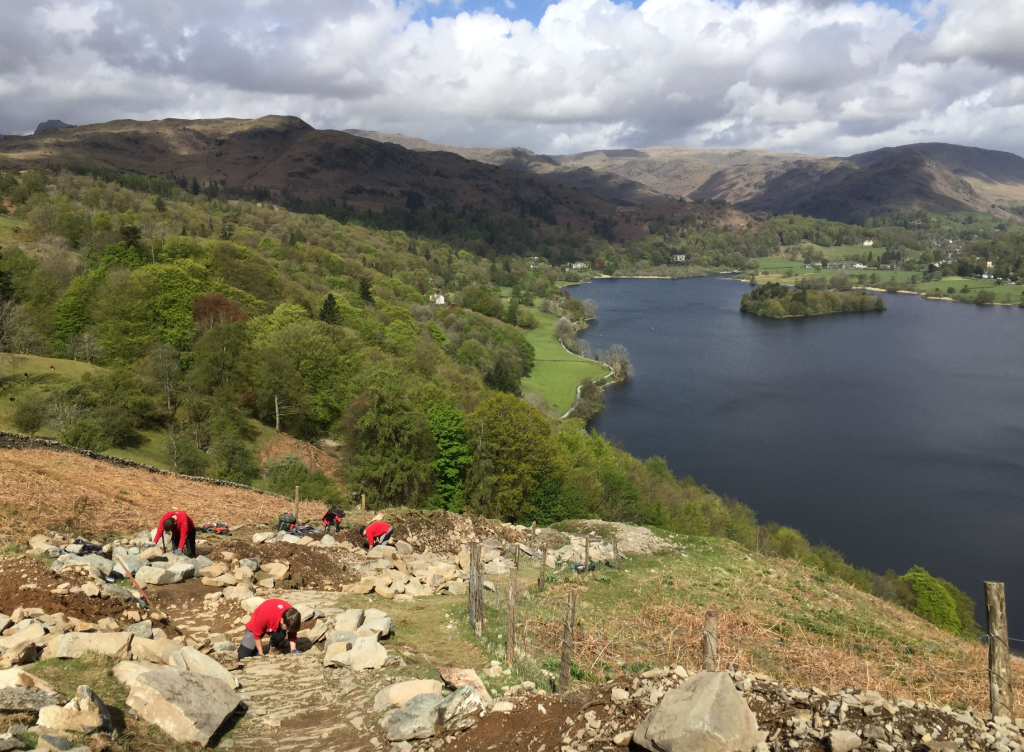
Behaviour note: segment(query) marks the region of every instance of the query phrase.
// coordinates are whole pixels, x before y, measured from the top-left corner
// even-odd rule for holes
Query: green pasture
[[[0,216],[0,242],[14,240],[18,238],[20,233],[26,228],[27,224],[24,220],[20,220],[7,216]]]
[[[553,315],[530,308],[537,317],[539,325],[536,329],[527,331],[526,336],[535,349],[535,365],[530,376],[522,380],[523,391],[529,394],[538,394],[542,396],[554,414],[562,415],[571,407],[575,399],[576,389],[584,379],[596,380],[605,376],[609,370],[603,364],[568,353],[554,337],[553,328],[557,318]]]

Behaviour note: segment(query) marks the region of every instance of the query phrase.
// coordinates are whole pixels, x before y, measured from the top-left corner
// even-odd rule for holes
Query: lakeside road
[[[586,359],[566,351],[554,336],[553,330],[557,317],[530,308],[537,317],[539,324],[537,328],[526,332],[526,337],[535,350],[535,365],[530,376],[521,380],[524,393],[541,395],[554,415],[561,416],[573,406],[579,386],[584,379],[595,380],[603,378],[608,372],[608,367],[597,361]]]

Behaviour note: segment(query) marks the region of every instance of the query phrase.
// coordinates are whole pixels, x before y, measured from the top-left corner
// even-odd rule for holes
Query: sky
[[[594,149],[657,146],[762,149],[842,156],[904,143],[939,141],[1024,153],[1024,0],[648,0],[630,3],[611,0],[297,0],[0,0],[0,133],[27,133],[48,118],[79,125],[118,119],[297,116],[318,128],[354,128],[395,132],[457,146],[523,146],[541,153],[565,154]]]

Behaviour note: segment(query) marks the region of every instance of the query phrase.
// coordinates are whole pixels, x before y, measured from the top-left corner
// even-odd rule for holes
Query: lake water
[[[739,297],[750,288],[744,283],[714,278],[686,280],[600,280],[570,289],[574,297],[597,301],[600,316],[583,335],[596,350],[620,342],[630,351],[636,374],[629,382],[606,389],[606,407],[592,426],[640,457],[663,456],[679,478],[689,474],[718,493],[738,498],[756,511],[759,519],[796,527],[812,541],[838,548],[851,563],[881,572],[891,567],[901,574],[915,563],[951,581],[981,604],[985,579],[1006,582],[1010,635],[1024,636],[1024,310],[923,300],[914,295],[881,293],[889,309],[885,312],[775,321],[739,314]],[[976,614],[984,629],[983,607]]]

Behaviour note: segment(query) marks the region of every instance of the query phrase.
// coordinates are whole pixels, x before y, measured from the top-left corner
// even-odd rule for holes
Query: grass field
[[[530,376],[522,380],[523,392],[542,396],[553,414],[562,415],[573,405],[577,388],[584,379],[596,380],[604,377],[609,371],[603,364],[568,353],[554,337],[553,328],[558,318],[531,308],[537,317],[539,325],[536,329],[527,331],[526,336],[535,349],[535,365]]]
[[[0,216],[0,242],[14,240],[18,238],[20,233],[27,227],[27,223],[23,220],[18,220],[8,216]]]

